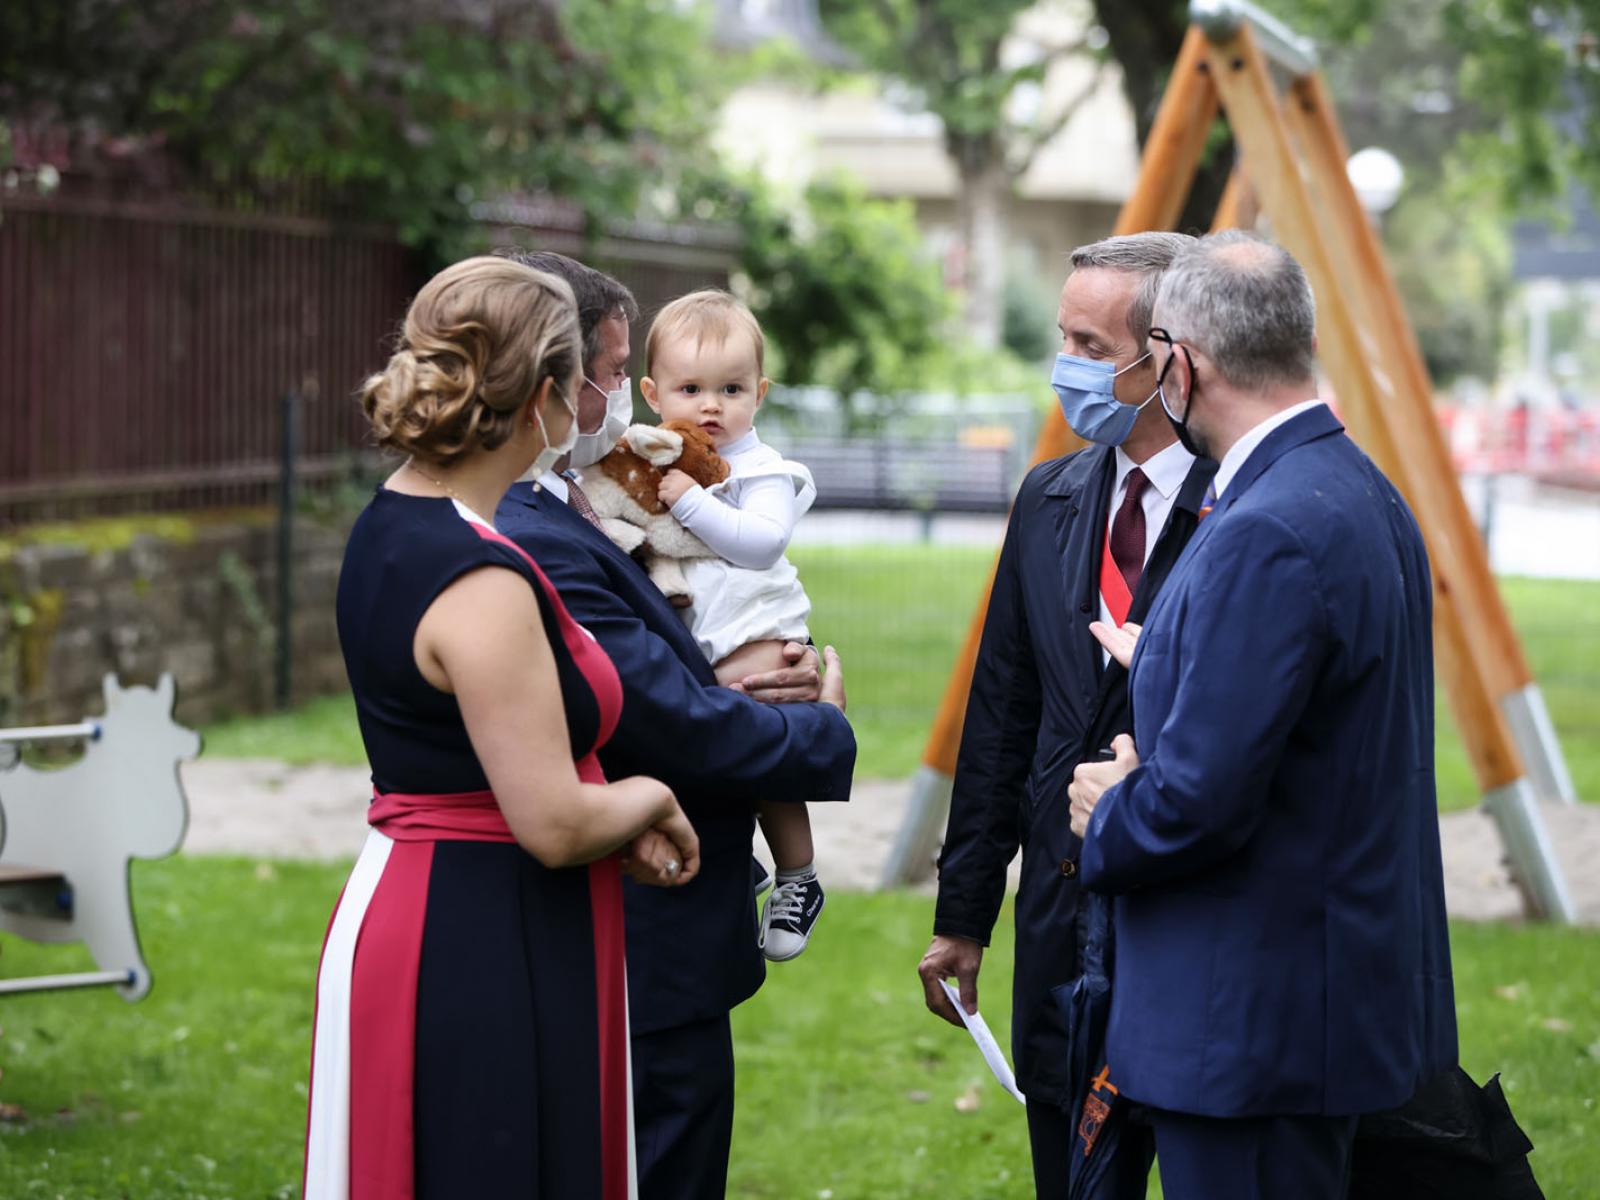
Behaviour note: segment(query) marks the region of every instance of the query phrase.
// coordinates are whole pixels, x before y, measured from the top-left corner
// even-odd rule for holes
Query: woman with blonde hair
[[[461,1196],[623,1200],[634,1194],[620,870],[642,882],[675,887],[698,871],[698,840],[668,787],[644,776],[606,782],[594,754],[618,722],[622,692],[609,658],[569,614],[533,560],[497,532],[486,517],[518,476],[545,470],[571,448],[581,349],[574,302],[565,282],[501,258],[472,258],[440,272],[416,295],[388,369],[365,382],[361,402],[379,445],[408,454],[353,526],[338,587],[338,628],[374,782],[369,834],[330,922],[319,970],[304,1191],[313,1200]]]

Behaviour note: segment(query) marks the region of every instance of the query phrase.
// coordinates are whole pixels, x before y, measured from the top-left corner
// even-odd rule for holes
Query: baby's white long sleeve
[[[784,554],[797,522],[795,485],[789,476],[775,475],[741,482],[738,507],[724,502],[697,485],[687,490],[671,508],[672,515],[719,556],[739,567],[764,569],[775,565]]]

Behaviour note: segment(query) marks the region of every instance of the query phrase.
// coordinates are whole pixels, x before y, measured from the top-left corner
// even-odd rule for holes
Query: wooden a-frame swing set
[[[1213,228],[1250,227],[1264,217],[1274,237],[1303,263],[1316,294],[1320,359],[1349,432],[1403,492],[1423,531],[1434,572],[1436,663],[1487,809],[1497,824],[1515,875],[1536,913],[1566,923],[1577,915],[1540,813],[1540,802],[1575,803],[1574,788],[1544,703],[1495,584],[1481,538],[1468,512],[1432,408],[1433,388],[1374,230],[1346,175],[1347,149],[1328,93],[1316,70],[1313,46],[1241,0],[1193,0],[1190,26],[1146,144],[1138,179],[1114,227],[1117,234],[1173,228],[1190,188],[1211,128],[1220,111],[1231,126],[1239,161],[1219,204]],[[926,876],[945,824],[965,707],[988,599],[986,588],[950,678],[913,785],[911,805],[884,873],[886,886]],[[1057,457],[1081,445],[1054,410],[1040,432],[1033,461]]]

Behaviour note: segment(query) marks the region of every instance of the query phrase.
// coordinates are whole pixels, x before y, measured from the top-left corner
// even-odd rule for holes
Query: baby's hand
[[[665,505],[670,508],[688,491],[697,485],[687,474],[673,467],[664,473],[658,492],[658,498]]]

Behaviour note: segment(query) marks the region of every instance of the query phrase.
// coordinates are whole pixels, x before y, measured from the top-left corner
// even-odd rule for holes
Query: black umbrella
[[[1073,1101],[1073,1130],[1067,1200],[1119,1200],[1144,1197],[1151,1157],[1145,1128],[1129,1128],[1136,1106],[1120,1094],[1106,1060],[1105,1046],[1110,1004],[1110,974],[1115,948],[1110,899],[1084,891],[1078,911],[1081,973],[1074,981],[1053,989],[1052,995],[1063,1014],[1067,1037],[1067,1077]]]

